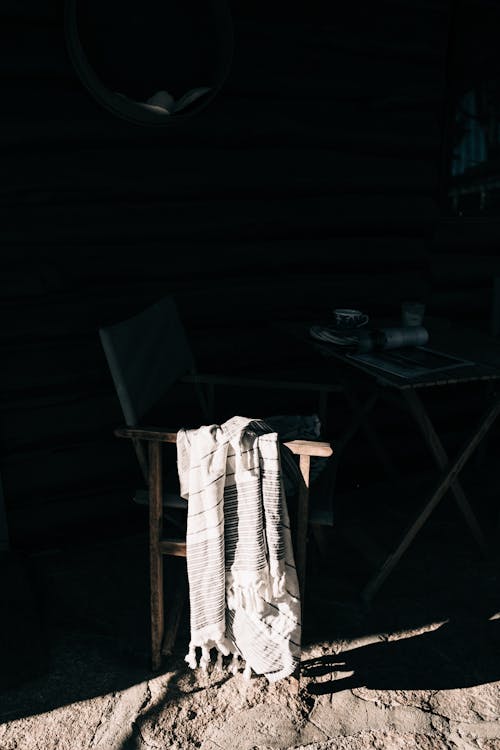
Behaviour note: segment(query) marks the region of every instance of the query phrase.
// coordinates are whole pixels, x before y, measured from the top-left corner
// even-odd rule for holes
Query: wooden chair
[[[163,555],[186,556],[185,538],[171,538],[164,535],[164,509],[187,509],[187,502],[178,494],[175,478],[171,478],[170,483],[164,481],[162,447],[166,444],[176,444],[176,429],[147,427],[140,424],[144,417],[165,393],[178,382],[190,383],[193,387],[202,412],[207,419],[211,417],[206,396],[201,387],[204,382],[212,386],[216,383],[260,387],[281,387],[279,382],[202,375],[197,373],[192,352],[173,299],[166,297],[137,315],[114,325],[100,328],[99,332],[127,426],[115,430],[116,436],[131,439],[146,481],[147,491],[138,490],[135,500],[149,503],[149,530],[152,669],[159,669],[162,654],[170,653],[175,640],[185,596],[176,596],[171,607],[168,627],[165,627],[163,585]],[[313,441],[295,440],[284,444],[298,456],[302,480],[299,486],[294,548],[302,600],[304,600],[305,583],[307,530],[309,518],[309,470],[311,456],[332,456],[332,449],[329,443]],[[321,384],[284,382],[283,388],[319,390],[321,395],[337,388]]]

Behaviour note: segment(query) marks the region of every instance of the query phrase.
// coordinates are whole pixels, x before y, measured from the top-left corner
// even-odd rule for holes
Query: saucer
[[[331,330],[336,333],[348,334],[349,332],[353,332],[369,324],[369,320],[365,320],[355,326],[342,328],[336,328],[334,324],[326,326]]]
[[[352,333],[347,336],[348,330],[343,328],[341,332],[338,332],[330,327],[323,325],[314,325],[310,327],[309,332],[312,337],[320,341],[341,346],[346,346],[357,345],[359,338],[355,332],[358,329],[349,329]]]

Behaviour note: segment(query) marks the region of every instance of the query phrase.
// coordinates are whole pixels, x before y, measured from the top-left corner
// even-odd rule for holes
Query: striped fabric
[[[217,649],[219,666],[223,655],[233,654],[233,672],[237,669],[239,657],[246,661],[245,676],[250,677],[251,671],[275,681],[292,674],[300,659],[300,601],[296,571],[294,565],[288,514],[281,473],[280,448],[277,436],[263,421],[234,416],[222,425],[203,426],[195,430],[181,430],[177,437],[178,465],[181,495],[189,501],[186,546],[191,615],[191,642],[186,660],[192,668],[198,666],[196,648],[201,647],[200,667],[207,668],[212,647]]]

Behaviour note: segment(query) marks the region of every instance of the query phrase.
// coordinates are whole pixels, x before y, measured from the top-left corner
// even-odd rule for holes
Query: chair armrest
[[[170,430],[158,428],[141,428],[126,427],[119,428],[114,431],[115,436],[124,438],[171,443],[176,443],[177,439],[177,432]],[[317,441],[305,440],[295,440],[284,443],[294,454],[301,455],[328,457],[332,455],[333,451],[330,443]]]
[[[138,440],[154,441],[158,442],[175,443],[177,442],[177,431],[158,428],[143,428],[125,427],[123,428],[119,428],[114,431],[115,436],[120,437]]]
[[[177,443],[177,433],[172,430],[163,429],[152,427],[119,427],[115,432],[116,437],[122,437],[131,438],[135,440],[150,440],[162,443]],[[287,443],[284,443],[292,452],[299,456],[320,456],[327,457],[332,455],[333,451],[330,443],[324,443],[317,440],[291,440]]]
[[[296,440],[292,441],[286,442],[283,444],[288,447],[294,454],[301,455],[325,457],[330,457],[333,453],[332,446],[327,442],[304,440]]]

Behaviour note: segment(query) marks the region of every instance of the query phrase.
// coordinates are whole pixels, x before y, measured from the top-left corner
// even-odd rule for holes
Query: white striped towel
[[[249,678],[252,670],[273,682],[292,674],[300,660],[300,599],[292,547],[288,513],[282,479],[278,437],[263,421],[234,416],[222,425],[203,426],[195,430],[180,430],[177,437],[178,465],[181,495],[188,500],[186,550],[190,595],[191,641],[186,661],[193,668],[197,667],[196,648],[201,647],[200,667],[207,668],[210,661],[210,649],[217,648],[217,663],[222,666],[222,655],[233,654],[233,671],[237,670],[240,656],[246,663],[244,675]]]

